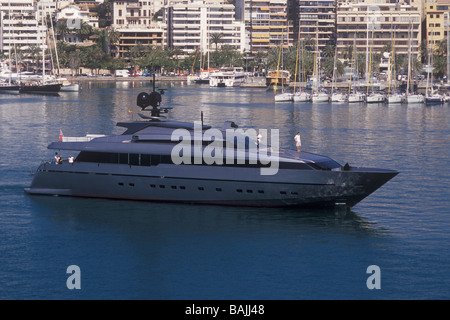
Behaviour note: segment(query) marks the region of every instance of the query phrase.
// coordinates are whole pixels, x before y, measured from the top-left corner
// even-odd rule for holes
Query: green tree
[[[91,26],[87,23],[85,21],[81,21],[80,26],[79,28],[75,29],[79,39],[82,42],[86,39],[92,34],[93,30]]]
[[[434,69],[433,71],[433,75],[438,78],[442,78],[447,72],[447,59],[446,57],[442,55],[437,55],[439,56],[435,56],[433,60],[433,65]]]
[[[111,27],[107,29],[106,34],[106,40],[107,44],[109,47],[107,51],[109,53],[117,53],[117,44],[119,43],[121,35],[120,34],[115,28]]]
[[[98,74],[98,70],[102,68],[104,59],[105,59],[105,54],[103,50],[97,45],[93,45],[82,49],[83,50],[82,57],[82,65],[87,68],[91,69],[91,73],[95,73],[92,71],[97,70],[97,74]]]
[[[82,54],[80,50],[78,49],[77,49],[70,54],[68,58],[69,58],[68,64],[72,71],[72,73],[78,74],[78,72],[81,66],[82,60]]]
[[[65,34],[66,35],[70,33],[69,27],[68,29],[66,20],[60,20],[56,23],[55,30],[56,28],[56,33],[60,36],[59,39],[64,41]]]
[[[219,50],[218,49],[218,45],[222,43],[223,41],[223,34],[221,33],[211,33],[210,36],[210,42],[211,44],[215,44],[215,51]]]

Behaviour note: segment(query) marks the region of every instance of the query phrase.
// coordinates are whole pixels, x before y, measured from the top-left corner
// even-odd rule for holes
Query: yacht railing
[[[89,134],[84,137],[62,137],[62,142],[88,142],[92,140],[93,139],[100,137],[104,137],[106,135],[96,134]]]

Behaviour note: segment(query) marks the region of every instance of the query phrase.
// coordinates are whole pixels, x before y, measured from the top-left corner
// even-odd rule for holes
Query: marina
[[[182,82],[167,82],[157,85],[164,89],[161,108],[172,107],[165,116],[171,121],[195,122],[201,120],[213,127],[221,127],[225,121],[233,121],[242,128],[279,129],[280,147],[295,153],[294,134],[300,130],[302,137],[302,152],[328,156],[339,163],[369,167],[391,168],[401,173],[349,210],[337,208],[258,208],[234,206],[162,203],[156,202],[28,195],[23,190],[29,186],[41,161],[51,161],[57,150],[66,162],[72,151],[61,149],[47,149],[49,143],[58,141],[61,131],[65,137],[85,137],[98,138],[97,134],[122,135],[123,129],[115,124],[140,120],[136,98],[139,93],[153,91],[149,80],[103,81],[86,79],[80,92],[60,92],[56,95],[0,95],[0,130],[3,140],[0,156],[1,241],[0,246],[2,272],[0,297],[4,299],[42,298],[47,299],[365,299],[447,299],[450,282],[448,274],[450,221],[447,214],[450,196],[447,186],[449,179],[449,111],[447,103],[435,105],[409,104],[289,103],[275,103],[273,91],[262,88],[217,88],[206,85],[187,85]],[[76,292],[66,288],[67,266],[77,264],[82,272],[82,289]],[[371,290],[366,287],[367,268],[373,264],[381,267],[381,290]],[[123,188],[132,189],[131,182],[124,181]]]

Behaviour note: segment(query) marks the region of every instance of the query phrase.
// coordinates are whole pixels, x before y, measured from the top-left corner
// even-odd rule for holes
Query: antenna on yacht
[[[160,105],[162,100],[161,96],[164,92],[165,89],[160,89],[160,92],[156,91],[156,87],[155,74],[153,74],[153,91],[149,94],[145,92],[139,93],[137,97],[137,104],[143,111],[147,111],[146,108],[150,106],[153,107],[149,110],[151,114],[151,117],[141,115],[142,118],[157,120],[164,117],[160,116],[161,111]],[[170,107],[166,107],[162,109],[163,113],[167,113]]]

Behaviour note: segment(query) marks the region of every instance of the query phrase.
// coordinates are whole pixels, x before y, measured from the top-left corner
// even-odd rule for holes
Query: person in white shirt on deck
[[[300,132],[297,132],[297,133],[294,138],[295,144],[296,142],[297,152],[300,152],[301,146],[301,139]]]

